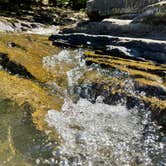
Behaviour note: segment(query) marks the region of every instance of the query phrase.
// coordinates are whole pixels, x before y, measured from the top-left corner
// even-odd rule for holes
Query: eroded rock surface
[[[83,33],[99,35],[108,35],[125,37],[144,38],[154,39],[161,40],[165,40],[166,38],[166,25],[164,24],[160,24],[160,23],[153,25],[147,23],[149,22],[139,22],[139,18],[137,21],[111,18],[109,18],[101,21],[95,22],[87,21],[81,22],[77,24],[74,24],[74,26],[64,28],[62,32],[65,33]],[[160,19],[159,17],[158,22]]]
[[[136,14],[139,10],[147,6],[148,5],[152,4],[156,2],[158,2],[158,0],[149,0],[151,1],[145,0],[141,0],[143,1],[137,0],[127,0],[129,1],[123,0],[116,1],[114,0],[89,0],[87,3],[87,12],[90,19],[95,20],[100,20],[100,19],[108,17],[112,15],[132,14]]]
[[[158,24],[161,25],[166,25],[166,1],[163,1],[156,3],[148,6],[142,10],[141,14],[137,17],[135,18],[133,22],[137,22],[142,23],[149,24],[154,26]]]
[[[79,47],[84,46],[89,47],[87,46],[97,49],[101,49],[109,52],[109,46],[122,46],[126,48],[131,52],[131,56],[143,58],[161,63],[166,63],[166,43],[165,41],[161,41],[145,39],[133,38],[121,37],[117,37],[105,35],[92,35],[80,33],[74,33],[72,34],[61,34],[53,35],[49,38],[54,41],[53,42],[55,45],[58,44],[66,46],[72,46]]]

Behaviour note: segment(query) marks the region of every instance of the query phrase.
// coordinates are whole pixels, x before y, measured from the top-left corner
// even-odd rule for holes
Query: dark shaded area
[[[11,18],[13,18],[13,23],[15,23],[18,21],[14,19],[26,20],[24,21],[26,21],[42,23],[47,24],[54,24],[53,19],[55,17],[54,14],[56,12],[53,12],[50,10],[46,8],[44,10],[44,6],[42,5],[31,4],[31,5],[22,4],[20,3],[19,5],[15,4],[5,5],[6,6],[0,4],[0,15],[3,16]]]
[[[106,49],[109,45],[113,46],[124,47],[131,50],[132,57],[137,58],[143,58],[147,60],[151,60],[158,63],[165,64],[166,62],[166,44],[153,41],[153,42],[136,39],[129,38],[114,37],[106,35],[92,35],[81,33],[73,33],[69,34],[59,34],[50,36],[49,39],[53,41],[53,45],[58,45],[76,47],[86,47],[91,48],[95,50],[101,50],[109,52],[113,52],[113,50],[111,49]],[[114,52],[117,51],[114,48]],[[128,56],[127,53],[126,56]]]
[[[31,79],[35,79],[35,77],[28,71],[27,70],[25,67],[20,64],[17,63],[13,61],[10,61],[9,57],[6,55],[8,54],[0,53],[0,65],[11,74],[15,75],[19,75],[19,76]]]
[[[106,18],[109,18],[111,16],[109,15],[105,16],[107,15],[102,16],[98,13],[100,12],[96,10],[96,11],[91,12],[87,12],[88,17],[89,17],[92,22],[101,21]]]
[[[13,21],[10,22],[14,24],[18,21],[16,19],[28,21],[29,22],[40,23],[48,25],[67,25],[73,23],[73,19],[72,21],[71,16],[74,12],[74,11],[78,11],[86,6],[86,0],[75,0],[77,1],[71,0],[38,0],[40,1],[34,0],[23,0],[25,1],[19,0],[0,0],[0,16],[4,16],[6,17],[13,18]]]

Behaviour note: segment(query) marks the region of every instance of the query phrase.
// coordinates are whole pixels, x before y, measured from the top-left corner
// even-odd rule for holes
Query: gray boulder
[[[161,24],[166,25],[166,2],[165,0],[151,5],[150,5],[143,9],[140,15],[134,19],[133,23],[143,23],[153,25],[157,25]]]
[[[143,8],[149,5],[161,1],[159,0],[123,0],[89,0],[87,3],[87,13],[90,19],[96,21],[100,20],[107,17],[114,15],[118,15],[131,14],[129,15],[135,14]]]

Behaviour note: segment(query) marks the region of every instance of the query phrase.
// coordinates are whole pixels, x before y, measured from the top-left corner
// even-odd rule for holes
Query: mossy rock
[[[138,61],[122,58],[112,56],[108,55],[97,54],[93,52],[87,51],[89,52],[85,52],[85,58],[89,66],[93,63],[99,64],[103,68],[117,70],[128,75],[121,77],[117,76],[111,77],[106,76],[100,73],[96,73],[96,71],[89,71],[85,72],[83,77],[80,80],[80,84],[90,84],[93,88],[91,93],[96,96],[99,94],[103,94],[106,98],[106,102],[110,104],[116,104],[122,99],[129,104],[129,108],[134,106],[138,106],[142,102],[151,110],[160,122],[160,123],[165,125],[165,122],[162,120],[166,113],[166,86],[165,77],[166,65],[158,65],[152,62],[148,61]],[[126,88],[126,83],[125,85],[126,80],[132,80],[132,85],[129,87],[138,93],[134,93]],[[147,95],[141,95],[142,91]],[[132,104],[132,101],[136,101]]]
[[[33,82],[33,81],[22,78],[16,77],[18,76],[13,76],[3,71],[0,71],[0,75],[1,79],[0,84],[0,92],[1,90],[0,98],[6,98],[10,99],[14,101],[20,105],[24,104],[26,102],[30,104],[34,110],[33,114],[34,116],[34,123],[36,123],[37,127],[38,128],[42,130],[44,125],[45,125],[44,121],[45,115],[49,109],[61,110],[60,109],[63,103],[63,100],[58,97],[54,95],[54,96],[50,94],[45,90],[41,88],[38,84]],[[37,117],[36,115],[39,111],[40,113]]]

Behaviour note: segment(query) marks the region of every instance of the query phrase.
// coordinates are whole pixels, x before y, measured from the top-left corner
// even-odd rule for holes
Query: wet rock
[[[16,44],[12,42],[8,42],[7,45],[8,47],[13,48],[11,47],[16,47],[17,45]]]
[[[58,44],[63,46],[64,45],[79,47],[83,46],[84,47],[89,47],[95,49],[107,50],[107,47],[109,47],[109,45],[114,46],[120,46],[124,47],[132,52],[132,56],[135,57],[143,58],[149,60],[151,60],[158,63],[166,63],[166,42],[164,41],[151,40],[147,39],[132,38],[120,37],[116,37],[105,35],[92,35],[81,33],[72,33],[70,34],[59,34],[50,36],[49,40],[52,40],[54,45]],[[110,51],[112,50],[111,48]]]
[[[142,85],[138,83],[136,83],[135,88],[138,92],[145,92],[146,96],[157,96],[159,99],[166,100],[166,89],[164,87],[160,86],[145,85]]]
[[[0,53],[0,65],[6,70],[10,73],[13,74],[17,74],[17,75],[32,79],[34,79],[34,76],[30,73],[29,73],[25,67],[20,64],[15,63],[17,62],[10,61],[10,60],[7,55],[7,54]]]
[[[157,110],[153,112],[152,113],[152,118],[157,120],[160,125],[165,126],[166,126],[166,109],[160,111],[158,110]]]
[[[139,96],[137,93],[133,94],[128,91],[127,90],[123,92],[119,92],[118,89],[122,89],[123,87],[122,88],[118,82],[117,85],[117,93],[114,89],[113,91],[113,85],[106,89],[104,88],[106,84],[102,83],[97,83],[93,82],[93,83],[85,85],[83,84],[79,86],[79,90],[75,89],[75,93],[78,93],[81,98],[85,98],[94,103],[95,103],[97,99],[98,102],[98,96],[102,96],[102,102],[106,103],[104,104],[115,105],[119,104],[124,105],[126,105],[127,108],[130,109],[136,108],[142,110],[151,110],[152,114],[152,118],[153,120],[157,120],[161,125],[166,125],[166,113],[165,106],[159,108],[160,104],[159,102],[147,100],[143,97]],[[135,84],[135,89],[134,87],[133,92],[137,92],[137,88]],[[154,91],[157,93],[152,95],[158,97],[158,93],[160,92]],[[164,102],[165,99],[162,99],[160,100]],[[164,96],[166,96],[165,93]]]
[[[9,48],[18,48],[24,50],[26,50],[25,47],[19,45],[13,42],[8,42],[7,45]]]

